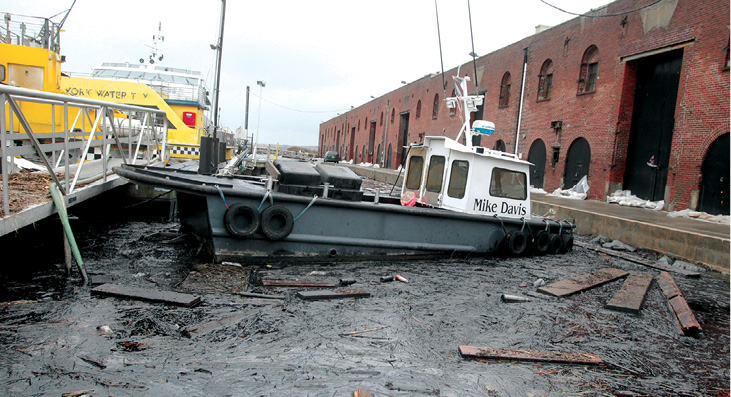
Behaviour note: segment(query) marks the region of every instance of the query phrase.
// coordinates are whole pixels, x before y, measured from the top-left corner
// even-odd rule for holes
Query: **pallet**
[[[643,274],[633,273],[626,278],[620,290],[615,293],[606,306],[608,309],[633,313],[638,314],[653,280],[653,276],[648,274]]]
[[[613,268],[606,268],[569,279],[563,280],[538,288],[537,291],[559,297],[563,297],[599,286],[625,276],[630,273],[619,269]]]
[[[630,261],[660,270],[678,273],[690,278],[700,278],[700,273],[667,265],[663,265],[658,263],[654,263],[648,260],[627,253],[599,247],[584,242],[576,241],[573,243],[578,246]]]
[[[516,349],[508,349],[487,347],[459,346],[459,351],[462,356],[466,358],[505,360],[532,361],[562,363],[598,365],[603,363],[601,359],[596,355],[592,354],[559,352]]]
[[[664,296],[668,299],[668,303],[674,319],[678,325],[682,334],[695,337],[703,331],[693,312],[688,305],[685,299],[674,280],[667,272],[663,272],[656,278]]]
[[[199,304],[201,300],[200,296],[174,292],[170,291],[162,291],[146,288],[119,285],[115,284],[104,284],[91,290],[92,295],[108,296],[113,297],[131,299],[170,304],[180,306],[191,307]]]

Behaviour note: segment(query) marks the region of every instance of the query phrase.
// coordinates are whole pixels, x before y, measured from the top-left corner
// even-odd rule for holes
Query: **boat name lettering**
[[[130,96],[133,101],[138,93],[134,92],[130,92],[109,90],[97,89],[81,88],[73,87],[69,87],[65,90],[68,95],[82,97],[93,97],[101,99],[112,98],[122,100]],[[148,94],[144,93],[141,95],[145,98],[147,98]]]
[[[491,202],[487,199],[475,199],[474,203],[473,210],[484,212],[493,213],[507,214],[512,215],[521,215],[523,216],[527,214],[527,207],[522,204],[515,205],[511,205],[506,202],[499,203]]]

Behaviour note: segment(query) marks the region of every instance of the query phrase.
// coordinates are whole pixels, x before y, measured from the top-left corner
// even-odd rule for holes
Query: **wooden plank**
[[[665,272],[661,272],[657,277],[657,283],[666,299],[670,300],[674,297],[678,296],[682,296],[682,294],[673,278],[669,273]]]
[[[531,361],[565,363],[584,364],[597,365],[602,364],[602,360],[596,355],[592,354],[529,350],[517,349],[508,349],[487,347],[459,346],[459,350],[461,355],[466,358]]]
[[[584,248],[590,249],[594,251],[617,257],[623,259],[650,267],[661,270],[678,273],[690,278],[696,278],[700,277],[700,273],[691,271],[684,269],[652,262],[648,260],[627,253],[604,248],[587,243],[578,241],[574,241],[574,244]]]
[[[360,289],[348,289],[345,288],[336,290],[328,291],[301,291],[297,293],[297,296],[303,299],[308,300],[331,299],[354,298],[363,298],[370,297],[370,293],[364,290]]]
[[[599,286],[625,276],[629,273],[615,268],[605,268],[593,272],[585,274],[569,279],[559,281],[536,289],[540,292],[555,296],[562,297]]]
[[[609,309],[634,313],[639,313],[640,309],[653,280],[653,276],[648,274],[643,274],[633,273],[626,278],[620,290],[615,293],[605,307]]]
[[[262,286],[279,287],[302,287],[325,288],[334,288],[340,285],[335,283],[327,281],[313,281],[291,280],[261,280]]]
[[[182,335],[191,338],[195,338],[206,334],[212,331],[232,325],[237,323],[247,315],[244,314],[236,315],[222,318],[222,319],[212,321],[200,324],[193,326],[187,327],[182,331]]]
[[[104,284],[91,290],[91,295],[97,295],[140,300],[154,302],[164,303],[181,306],[190,307],[194,306],[200,303],[201,299],[199,296],[168,291],[161,291],[153,289],[129,286],[125,286],[114,284]]]
[[[680,295],[668,300],[670,307],[679,321],[683,334],[690,336],[697,336],[702,331],[701,327],[683,296]]]

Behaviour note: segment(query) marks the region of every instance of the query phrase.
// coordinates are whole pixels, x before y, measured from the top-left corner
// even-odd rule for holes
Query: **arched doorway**
[[[500,139],[496,141],[493,146],[493,150],[501,151],[502,152],[506,152],[506,146],[504,141]]]
[[[530,148],[527,161],[533,164],[530,167],[530,185],[536,188],[543,188],[544,186],[545,165],[546,159],[546,150],[545,143],[540,138],[533,142]]]
[[[590,161],[591,157],[591,152],[589,144],[587,140],[583,138],[577,138],[571,145],[567,153],[563,189],[569,189],[577,184],[583,176],[587,176],[589,172]]]
[[[728,133],[721,136],[714,141],[709,148],[703,163],[698,207],[698,211],[706,212],[712,214],[729,215],[729,160],[731,151],[730,146],[729,134]]]

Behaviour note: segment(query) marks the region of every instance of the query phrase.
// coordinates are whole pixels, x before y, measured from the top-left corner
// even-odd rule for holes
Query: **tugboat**
[[[483,99],[481,95],[466,95],[469,77],[454,77],[458,87],[457,96],[446,99],[448,107],[459,107],[464,121],[457,139],[435,136],[425,137],[423,144],[410,146],[401,198],[363,192],[360,177],[346,167],[321,163],[314,166],[308,163],[292,161],[268,162],[266,179],[231,175],[208,175],[179,168],[123,165],[114,169],[117,174],[134,182],[176,191],[182,232],[192,233],[217,260],[253,261],[265,258],[296,259],[353,259],[419,255],[542,255],[568,252],[572,249],[574,224],[564,221],[531,218],[529,163],[513,155],[479,147],[480,135],[494,133],[494,123],[478,119],[470,126],[470,113],[475,112]],[[466,144],[457,142],[464,133]]]

